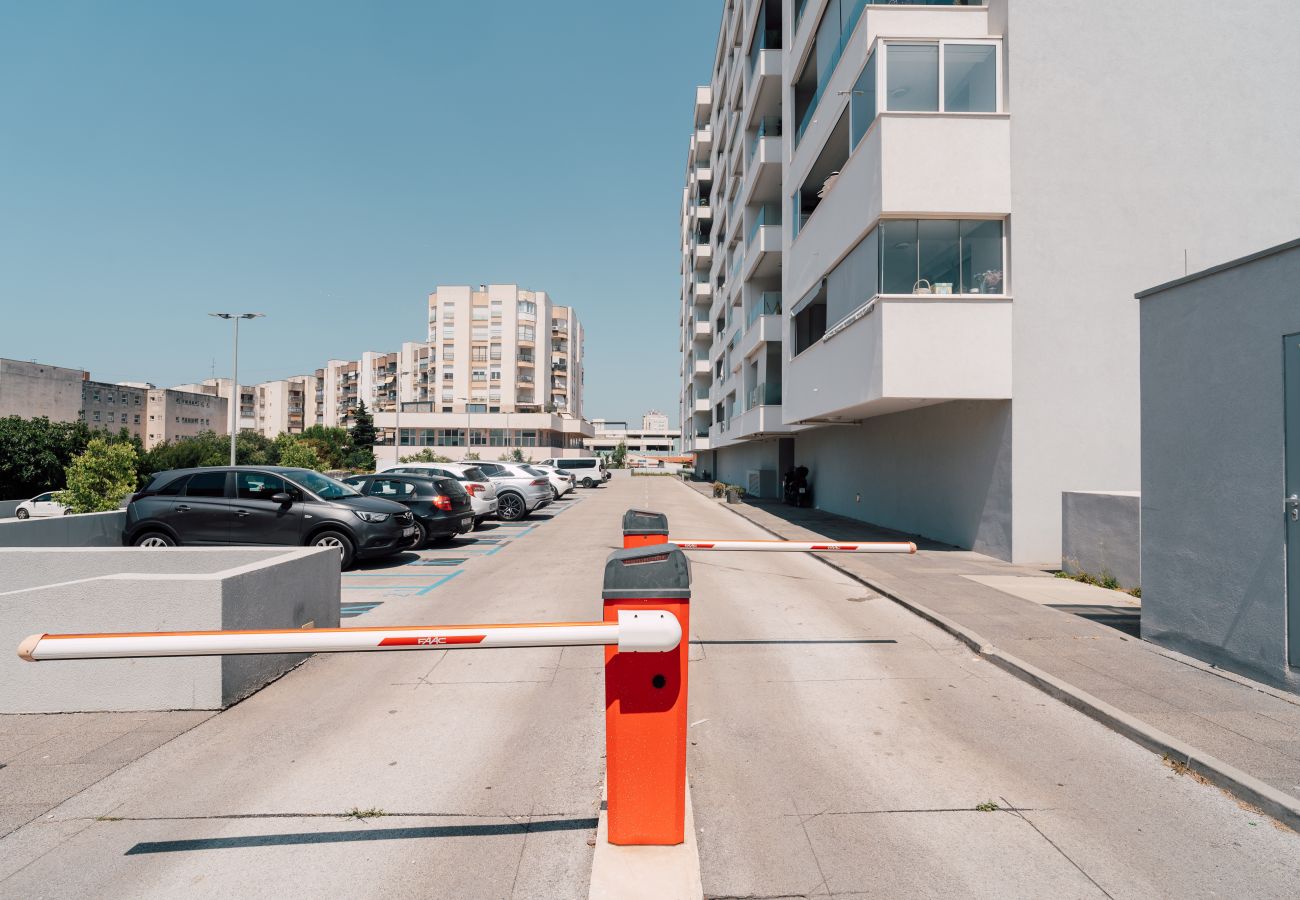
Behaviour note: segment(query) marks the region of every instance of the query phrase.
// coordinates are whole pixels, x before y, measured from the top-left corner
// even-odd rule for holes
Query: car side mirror
[[[278,492],[271,497],[271,500],[276,503],[283,506],[291,504],[293,499],[289,493],[285,492]]]

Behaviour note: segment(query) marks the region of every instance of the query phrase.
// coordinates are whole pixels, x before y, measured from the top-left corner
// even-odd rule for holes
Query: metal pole
[[[237,417],[241,400],[241,393],[238,381],[238,348],[239,324],[242,316],[237,315],[232,317],[234,328],[234,346],[232,368],[231,413],[230,438],[230,466],[236,466],[236,438],[238,430]]]

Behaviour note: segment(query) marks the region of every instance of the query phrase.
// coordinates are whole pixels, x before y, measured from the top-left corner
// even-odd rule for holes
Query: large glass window
[[[1005,293],[1003,262],[1003,238],[1002,221],[980,221],[961,221],[961,280],[963,293],[1000,294]]]
[[[949,43],[944,45],[944,109],[948,112],[996,112],[996,46],[989,44],[957,44]]]
[[[1003,229],[1001,220],[885,220],[880,224],[881,294],[907,294],[919,291],[941,294],[999,294],[1004,292],[1003,249]]]
[[[827,286],[824,280],[797,306],[792,315],[793,322],[794,354],[798,355],[818,341],[825,333],[827,325]]]
[[[863,69],[853,86],[851,96],[851,126],[850,147],[856,147],[876,117],[876,96],[877,92],[876,71],[876,55],[874,50],[869,56]]]
[[[937,44],[913,44],[889,43],[887,50],[887,108],[892,111],[939,111],[939,81],[938,76],[939,48]]]

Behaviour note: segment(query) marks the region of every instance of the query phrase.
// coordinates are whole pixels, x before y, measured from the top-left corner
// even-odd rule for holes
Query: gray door
[[[231,512],[229,541],[235,544],[261,544],[294,545],[300,543],[303,520],[303,493],[295,486],[287,483],[275,474],[251,471],[236,472],[235,481],[236,495],[230,506]],[[294,499],[290,504],[282,505],[274,502],[271,498],[281,492],[290,494]]]
[[[230,529],[227,471],[219,469],[199,472],[190,477],[186,485],[184,496],[178,497],[171,517],[168,521],[176,531],[182,544],[220,544],[228,542]]]
[[[1287,533],[1287,607],[1288,655],[1290,666],[1300,667],[1300,334],[1292,334],[1284,338],[1285,380],[1285,413],[1286,443],[1285,452],[1286,486],[1285,517]]]

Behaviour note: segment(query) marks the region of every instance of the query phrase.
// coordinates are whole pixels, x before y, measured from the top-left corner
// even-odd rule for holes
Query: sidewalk
[[[1300,830],[1300,698],[1136,639],[1124,628],[1137,604],[1127,595],[1056,578],[1041,568],[1013,565],[973,552],[919,539],[916,556],[827,554],[821,559],[955,635],[989,660],[1097,720]],[[814,509],[798,509],[775,502],[752,501],[725,507],[780,538],[792,540],[897,540],[897,532]],[[708,498],[710,485],[683,482]],[[685,538],[726,537],[722,535],[681,535]]]

